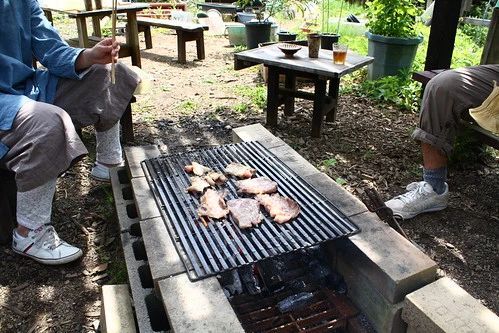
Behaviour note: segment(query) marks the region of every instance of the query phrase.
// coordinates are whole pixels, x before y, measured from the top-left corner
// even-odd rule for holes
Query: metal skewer
[[[112,13],[111,17],[112,21],[112,41],[114,45],[114,43],[116,39],[116,30],[117,10],[117,0],[113,0],[112,7]],[[111,74],[111,83],[115,85],[115,63],[114,58],[112,55]]]

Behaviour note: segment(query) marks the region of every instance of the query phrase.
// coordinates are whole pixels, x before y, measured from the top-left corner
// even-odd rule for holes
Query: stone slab
[[[498,316],[488,309],[464,290],[448,277],[444,277],[406,296],[402,316],[404,320],[408,324],[411,331],[416,333],[431,332],[465,333],[470,332],[490,333],[495,332],[499,332],[499,320]]]
[[[332,179],[324,173],[320,172],[315,174],[304,177],[307,182],[330,201],[347,216],[350,216],[362,213],[367,211],[366,206],[358,199],[338,184]]]
[[[175,275],[186,272],[185,266],[181,260],[172,241],[168,231],[162,218],[153,218],[155,219],[144,220],[140,222],[142,232],[142,236],[144,243],[151,272],[151,273],[156,289],[158,280]]]
[[[285,145],[279,146],[269,149],[272,153],[289,167],[296,173],[302,177],[312,176],[311,175],[319,173],[319,172],[315,167],[299,154],[289,146],[286,143]]]
[[[436,280],[437,264],[411,243],[379,219],[375,213],[367,212],[349,217],[352,221],[360,227],[361,232],[346,239],[342,239],[334,243],[338,260],[350,263],[355,266],[357,273],[368,279],[383,296],[391,303],[401,302],[407,294]]]
[[[133,189],[133,194],[137,209],[138,215],[140,220],[144,220],[154,218],[160,216],[160,211],[154,197],[148,182],[145,177],[138,177],[136,178],[132,178],[131,182]]]
[[[236,143],[252,141],[259,141],[262,145],[268,149],[280,146],[285,145],[285,142],[271,133],[264,127],[259,123],[236,128],[235,127],[232,131],[233,142]]]
[[[242,327],[215,277],[208,278],[194,282],[190,281],[185,273],[176,276],[161,280],[158,283],[162,300],[168,316],[171,325],[176,333],[182,333],[201,332],[205,333],[234,332],[244,332]]]
[[[143,160],[156,157],[160,155],[159,149],[154,145],[147,146],[142,146],[124,147],[124,152],[125,158],[131,178],[139,177],[143,177],[144,173],[142,169],[141,163]]]
[[[127,283],[121,285],[104,285],[101,289],[101,298],[102,302],[101,313],[101,333],[135,333],[136,329],[132,307]]]

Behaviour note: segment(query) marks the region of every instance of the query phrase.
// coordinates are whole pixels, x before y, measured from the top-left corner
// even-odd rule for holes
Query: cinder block
[[[287,144],[279,146],[269,149],[272,153],[289,167],[295,172],[302,177],[310,176],[319,172],[315,167],[299,154],[289,146]]]
[[[174,329],[176,333],[207,332],[215,333],[222,332],[244,332],[244,331],[227,299],[215,277],[208,278],[193,282],[189,280],[186,274],[181,274],[176,276],[158,281],[161,297],[171,325]]]
[[[339,185],[337,183],[324,173],[320,172],[303,178],[313,187],[322,194],[330,201],[347,216],[355,215],[360,213],[367,212],[367,208],[362,202]]]
[[[140,224],[144,243],[153,280],[154,280],[155,288],[157,288],[157,281],[163,278],[168,277],[182,273],[186,271],[185,267],[178,254],[168,231],[162,218],[153,218],[155,219],[143,220]]]
[[[157,157],[161,154],[159,150],[155,145],[150,145],[148,146],[141,146],[125,147],[124,150],[125,160],[126,160],[131,178],[139,177],[143,177],[144,173],[141,166],[141,162],[146,159]]]
[[[101,333],[135,333],[136,329],[129,292],[127,283],[123,285],[106,285],[102,286],[101,293],[102,306],[101,309]]]
[[[436,279],[437,264],[403,237],[379,219],[374,213],[366,212],[349,218],[360,227],[361,232],[346,239],[342,239],[332,244],[336,247],[337,261],[349,263],[355,267],[358,275],[370,281],[382,296],[392,303],[401,302],[407,294],[432,282]]]
[[[160,216],[160,212],[153,195],[148,182],[145,177],[138,177],[136,178],[132,178],[131,183],[132,181],[133,192],[134,198],[136,205],[139,218],[142,220],[158,217]]]
[[[275,136],[271,133],[264,127],[260,123],[254,124],[236,128],[235,127],[232,131],[233,142],[236,143],[252,141],[259,141],[262,145],[268,149],[284,145],[284,141],[279,138]]]
[[[416,333],[437,332],[460,333],[475,332],[486,333],[499,332],[499,320],[498,316],[488,309],[449,278],[445,277],[407,295],[405,299],[402,315],[403,320],[409,325],[409,331]]]
[[[393,303],[386,299],[378,290],[378,286],[373,284],[359,273],[356,261],[351,264],[342,260],[337,260],[336,270],[343,276],[348,287],[348,296],[352,301],[368,318],[377,332],[390,333],[394,333],[405,332],[406,326],[401,317],[401,311],[403,306],[403,302]]]
[[[139,221],[140,219],[128,216],[127,209],[126,210],[127,205],[133,204],[133,200],[125,200],[123,197],[123,189],[132,185],[128,184],[121,184],[119,180],[118,173],[121,170],[125,170],[125,167],[120,167],[118,168],[111,168],[110,172],[111,182],[116,211],[121,232],[128,231],[131,225]]]

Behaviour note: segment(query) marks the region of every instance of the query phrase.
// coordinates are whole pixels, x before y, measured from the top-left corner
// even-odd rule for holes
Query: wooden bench
[[[499,137],[493,133],[482,128],[471,118],[467,112],[464,112],[460,120],[460,124],[465,128],[471,129],[474,136],[481,142],[490,146],[496,149],[499,149]],[[426,85],[433,77],[442,72],[446,70],[441,69],[439,70],[430,70],[417,72],[413,73],[412,78],[414,80],[422,83],[424,91]]]
[[[137,21],[139,33],[144,32],[146,47],[146,49],[151,49],[152,47],[151,26],[159,27],[176,30],[177,38],[178,60],[181,63],[186,63],[186,42],[191,41],[196,41],[197,57],[200,60],[205,59],[204,38],[204,31],[208,30],[208,26],[199,24],[179,21],[149,18],[139,18]]]

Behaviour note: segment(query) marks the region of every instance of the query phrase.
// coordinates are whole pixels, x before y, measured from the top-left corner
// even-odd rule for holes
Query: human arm
[[[94,64],[106,64],[111,62],[111,58],[115,63],[118,59],[118,55],[120,47],[118,42],[116,41],[113,42],[111,38],[105,38],[94,46],[94,47],[87,49],[80,53],[76,61],[75,66],[76,71],[80,71],[85,69],[89,67]]]

